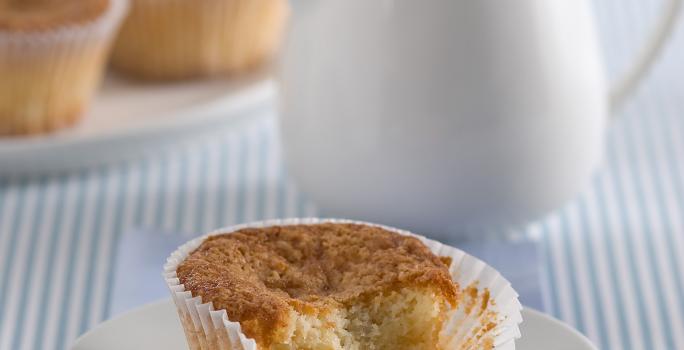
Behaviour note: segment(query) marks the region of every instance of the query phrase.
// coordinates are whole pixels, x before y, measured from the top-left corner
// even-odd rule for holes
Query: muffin
[[[277,350],[286,349],[369,349],[384,350],[491,349],[497,344],[512,344],[515,332],[506,332],[511,326],[517,330],[520,305],[512,292],[503,303],[513,316],[500,314],[488,288],[478,288],[475,282],[462,289],[454,275],[464,275],[458,266],[470,260],[440,245],[430,247],[417,237],[377,225],[344,221],[305,221],[296,220],[253,225],[217,232],[186,244],[171,256],[165,267],[165,276],[175,302],[191,349],[236,349],[249,348]],[[504,280],[498,275],[487,282]],[[437,256],[438,250],[449,254]]]
[[[289,12],[287,0],[132,0],[131,12],[124,24],[113,51],[112,64],[115,69],[129,76],[149,80],[175,80],[242,72],[258,65],[267,59],[277,48],[281,32]]]
[[[19,135],[44,133],[71,125],[80,119],[101,78],[113,36],[125,12],[127,3],[123,0],[0,0],[0,81],[0,135]]]

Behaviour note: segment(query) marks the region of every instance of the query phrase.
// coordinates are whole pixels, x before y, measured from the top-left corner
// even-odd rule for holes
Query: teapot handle
[[[612,86],[610,93],[610,106],[613,112],[617,110],[624,105],[626,99],[635,89],[645,77],[663,49],[668,39],[671,35],[677,23],[678,18],[684,0],[669,0],[662,9],[660,17],[649,38],[639,51],[635,60],[624,75]]]

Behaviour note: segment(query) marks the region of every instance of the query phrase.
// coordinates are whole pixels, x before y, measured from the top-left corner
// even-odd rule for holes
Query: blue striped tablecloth
[[[272,113],[267,113],[230,133],[157,154],[140,161],[56,177],[24,177],[0,179],[0,349],[64,349],[80,334],[109,316],[114,244],[122,232],[134,227],[150,227],[183,232],[199,232],[234,223],[266,218],[316,215],[315,206],[300,195],[285,174],[275,136]],[[610,130],[606,163],[589,190],[566,207],[523,230],[512,232],[539,240],[544,250],[544,273],[543,290],[547,311],[578,328],[603,349],[684,349],[684,111],[684,26],[680,26],[675,38],[651,76]],[[606,55],[612,75],[620,71],[657,12],[660,1],[604,0],[597,3],[597,13],[605,30]]]

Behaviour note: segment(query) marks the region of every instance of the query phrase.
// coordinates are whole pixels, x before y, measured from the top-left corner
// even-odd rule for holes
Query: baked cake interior
[[[226,309],[229,320],[239,322],[246,335],[256,340],[260,349],[286,350],[373,349],[383,350],[422,349],[440,349],[440,332],[451,310],[455,307],[459,290],[448,274],[449,259],[436,257],[421,241],[375,227],[346,224],[321,224],[316,225],[288,226],[243,230],[236,233],[214,236],[204,241],[177,269],[177,275],[186,288],[205,302],[212,301],[216,309]]]
[[[300,313],[292,310],[289,331],[276,343],[271,344],[271,349],[398,349],[438,349],[439,333],[442,327],[446,306],[431,290],[406,288],[398,291],[388,291],[358,304],[310,314]]]

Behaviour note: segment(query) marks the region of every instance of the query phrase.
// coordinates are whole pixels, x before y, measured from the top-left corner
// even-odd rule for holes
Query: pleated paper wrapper
[[[364,222],[346,220],[309,218],[307,219],[295,219],[273,220],[240,225],[218,230],[188,242],[177,249],[167,260],[163,273],[179,315],[191,349],[252,350],[258,349],[256,342],[244,334],[239,323],[229,321],[226,310],[215,310],[211,302],[203,302],[200,297],[193,297],[190,291],[186,291],[176,275],[176,270],[180,263],[202,243],[209,236],[234,232],[242,229],[294,225],[309,225],[327,223],[357,224],[378,227],[404,235],[416,237],[429,247],[435,255],[452,258],[450,270],[453,281],[457,282],[462,290],[462,296],[457,309],[453,311],[443,330],[444,339],[449,339],[444,349],[465,350],[485,349],[508,350],[515,350],[515,340],[520,337],[519,325],[522,321],[521,306],[517,294],[506,279],[494,269],[475,257],[469,255],[458,249],[403,230]]]

